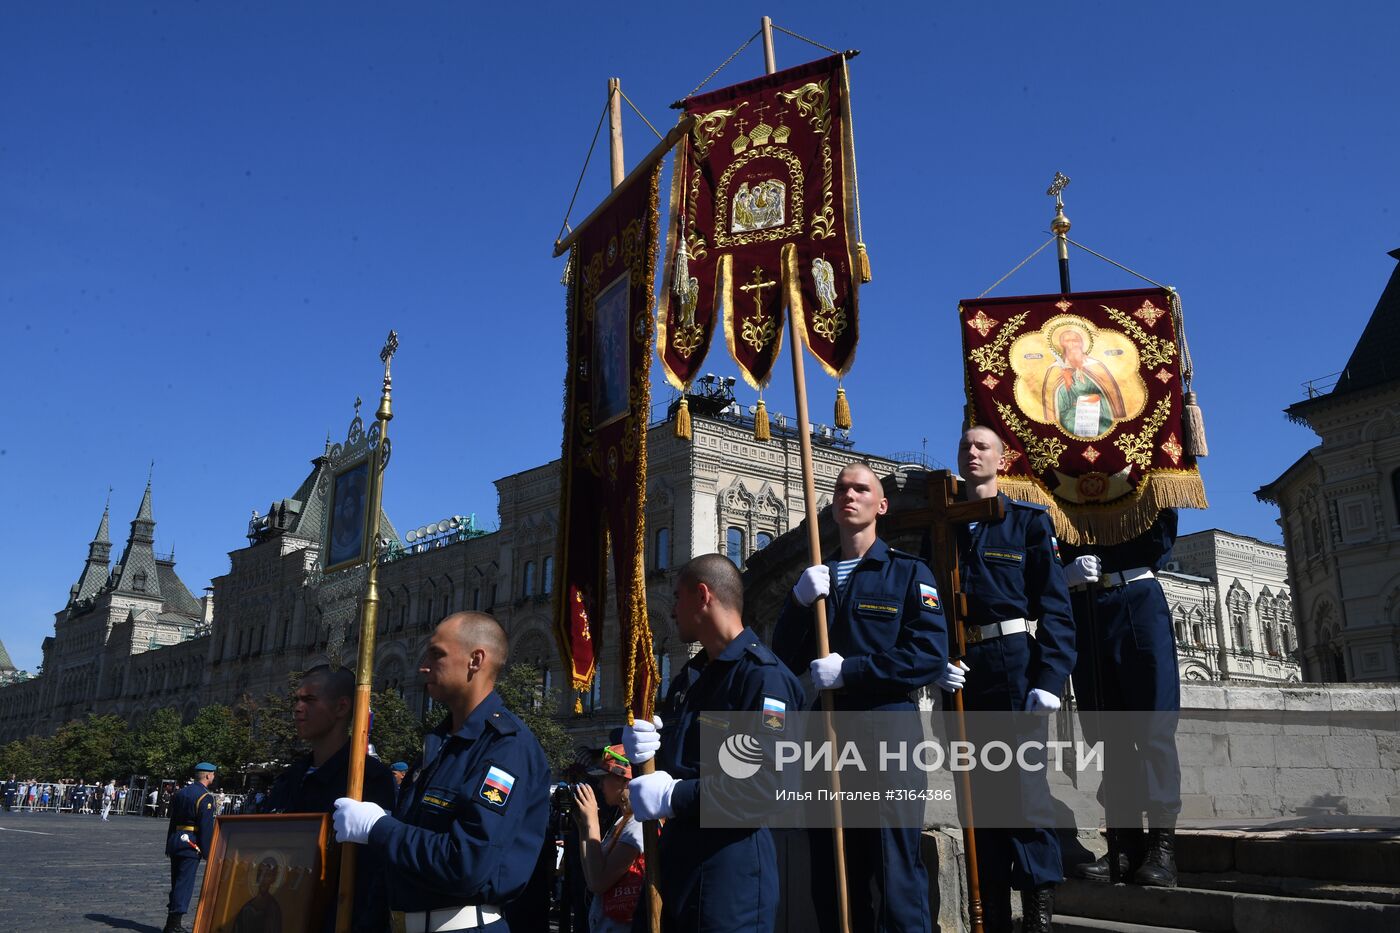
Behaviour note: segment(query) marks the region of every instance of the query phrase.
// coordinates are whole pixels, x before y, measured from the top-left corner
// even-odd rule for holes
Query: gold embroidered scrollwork
[[[794,105],[799,115],[808,119],[814,129],[822,138],[823,178],[823,197],[821,209],[813,211],[811,226],[813,240],[835,237],[835,221],[833,184],[834,163],[830,136],[831,122],[829,86],[829,79],[804,85],[792,91],[782,92],[777,96]]]
[[[1140,431],[1132,434],[1124,434],[1114,440],[1114,444],[1123,454],[1128,463],[1143,470],[1149,469],[1154,458],[1155,436],[1165,422],[1171,410],[1171,400],[1169,396],[1161,399],[1151,415],[1143,425]]]
[[[1023,312],[1009,319],[996,338],[991,342],[972,350],[969,355],[978,366],[980,372],[989,372],[999,376],[1004,375],[1009,361],[1005,350],[1011,339],[1023,324],[1028,312]]]
[[[1176,353],[1176,346],[1172,341],[1147,334],[1132,317],[1116,309],[1103,306],[1112,320],[1124,328],[1134,339],[1140,350],[1143,369],[1148,369],[1169,364]]]
[[[1011,406],[1003,402],[997,402],[997,410],[1003,421],[1013,432],[1022,443],[1028,457],[1032,471],[1036,473],[1042,473],[1049,469],[1057,468],[1062,455],[1068,449],[1068,445],[1055,436],[1037,438]]]
[[[684,357],[688,357],[695,353],[702,341],[703,335],[703,328],[693,320],[693,304],[691,308],[692,316],[689,323],[682,323],[675,328],[672,335],[671,344],[678,354]]]

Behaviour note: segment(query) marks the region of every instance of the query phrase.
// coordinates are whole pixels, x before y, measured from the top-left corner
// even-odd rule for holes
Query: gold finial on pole
[[[1071,223],[1065,214],[1062,194],[1064,189],[1070,182],[1070,178],[1057,170],[1051,184],[1045,194],[1055,197],[1056,213],[1051,225],[1052,231],[1056,236],[1059,265],[1061,292],[1065,295],[1071,291],[1069,275],[1067,234],[1071,227]]]

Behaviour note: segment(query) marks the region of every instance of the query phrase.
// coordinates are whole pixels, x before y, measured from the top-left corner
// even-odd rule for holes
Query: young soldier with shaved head
[[[840,554],[803,572],[787,601],[773,635],[774,651],[796,675],[810,675],[814,689],[834,691],[834,706],[841,711],[917,711],[913,693],[934,680],[947,664],[947,632],[933,573],[920,558],[891,548],[877,536],[876,522],[889,508],[881,483],[867,464],[853,461],[837,477],[831,511],[840,535]],[[879,829],[846,829],[851,918],[854,929],[895,933],[927,933],[931,928],[927,874],[920,853],[920,826],[890,826]],[[826,596],[830,655],[817,658],[811,603]],[[830,833],[814,832],[810,843],[814,867],[821,866],[831,850]],[[813,880],[814,895],[829,896],[835,888],[833,883]],[[819,909],[819,917],[834,918],[833,906]]]
[[[656,772],[631,779],[629,789],[632,810],[639,820],[668,819],[661,836],[661,892],[664,913],[662,929],[670,933],[737,931],[772,933],[780,893],[773,839],[766,827],[700,828],[702,786],[700,751],[701,718],[733,711],[764,713],[764,728],[775,734],[784,730],[785,712],[799,707],[802,691],[794,676],[743,622],[743,585],[738,571],[724,555],[712,554],[691,559],[677,574],[672,614],[682,640],[701,643],[702,649],[671,682],[660,716],[650,723],[640,720],[624,729],[623,743],[627,758],[635,765],[656,757]],[[664,742],[660,729],[667,722]]]
[[[1068,594],[1051,521],[1044,507],[1008,498],[998,490],[997,477],[1006,453],[1003,440],[989,428],[977,426],[963,432],[956,457],[966,500],[1000,497],[1005,511],[1002,520],[974,523],[957,531],[962,589],[967,601],[966,654],[960,665],[949,663],[937,682],[946,691],[963,689],[965,709],[974,713],[968,736],[975,742],[1044,740],[1045,725],[1035,717],[985,715],[993,713],[1054,712],[1075,660],[1075,635]],[[976,828],[977,860],[987,933],[1011,933],[1010,890],[1021,890],[1024,933],[1050,933],[1055,885],[1063,880],[1060,846],[1053,827],[1054,816],[1042,759],[1039,770],[1016,768],[997,774],[974,774],[974,805],[994,804],[996,825]],[[1029,634],[1028,619],[1036,622],[1035,637]]]
[[[451,614],[438,624],[419,665],[429,696],[447,708],[450,715],[425,738],[423,752],[404,783],[393,815],[374,803],[337,799],[335,825],[337,841],[366,844],[387,863],[391,908],[403,914],[403,929],[410,933],[474,930],[502,933],[510,930],[501,908],[524,890],[538,860],[548,822],[550,775],[543,749],[526,725],[504,706],[493,685],[508,656],[507,636],[493,617],[476,611]]]

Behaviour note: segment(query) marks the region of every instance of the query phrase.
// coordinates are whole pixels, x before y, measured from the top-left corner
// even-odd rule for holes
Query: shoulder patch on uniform
[[[1057,563],[1061,562],[1061,555],[1059,543],[1057,537],[1052,535],[1051,538],[1052,549],[1054,558]]]
[[[783,731],[785,723],[786,703],[779,698],[764,696],[762,704],[762,718],[764,727],[770,731],[779,732]]]
[[[919,588],[920,600],[925,607],[937,611],[940,607],[939,595],[935,586],[922,583],[918,583]]]
[[[477,796],[498,808],[504,808],[512,791],[515,777],[505,770],[493,765],[489,767]]]
[[[1016,506],[1040,512],[1048,512],[1048,507],[1040,503],[1025,500],[1015,499],[1009,500]]]

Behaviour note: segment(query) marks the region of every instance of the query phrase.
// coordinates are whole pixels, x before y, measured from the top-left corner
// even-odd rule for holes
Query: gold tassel
[[[849,404],[843,387],[838,387],[835,407],[834,424],[838,429],[849,430],[852,426],[852,418]]]
[[[583,711],[583,707],[581,699],[581,694],[576,693],[574,708],[574,715],[582,715]]]
[[[1208,446],[1206,438],[1202,411],[1197,402],[1197,397],[1195,391],[1187,391],[1184,397],[1184,407],[1182,420],[1183,446],[1188,455],[1196,458],[1208,456]]]
[[[858,242],[856,248],[856,258],[858,269],[858,273],[861,283],[865,284],[872,281],[872,274],[868,254],[864,242]]]
[[[763,442],[769,441],[771,437],[769,419],[764,401],[761,397],[757,403],[754,419],[754,437],[756,441]]]
[[[683,395],[676,412],[674,427],[674,436],[681,439],[690,440],[692,436],[692,427],[687,398]]]

